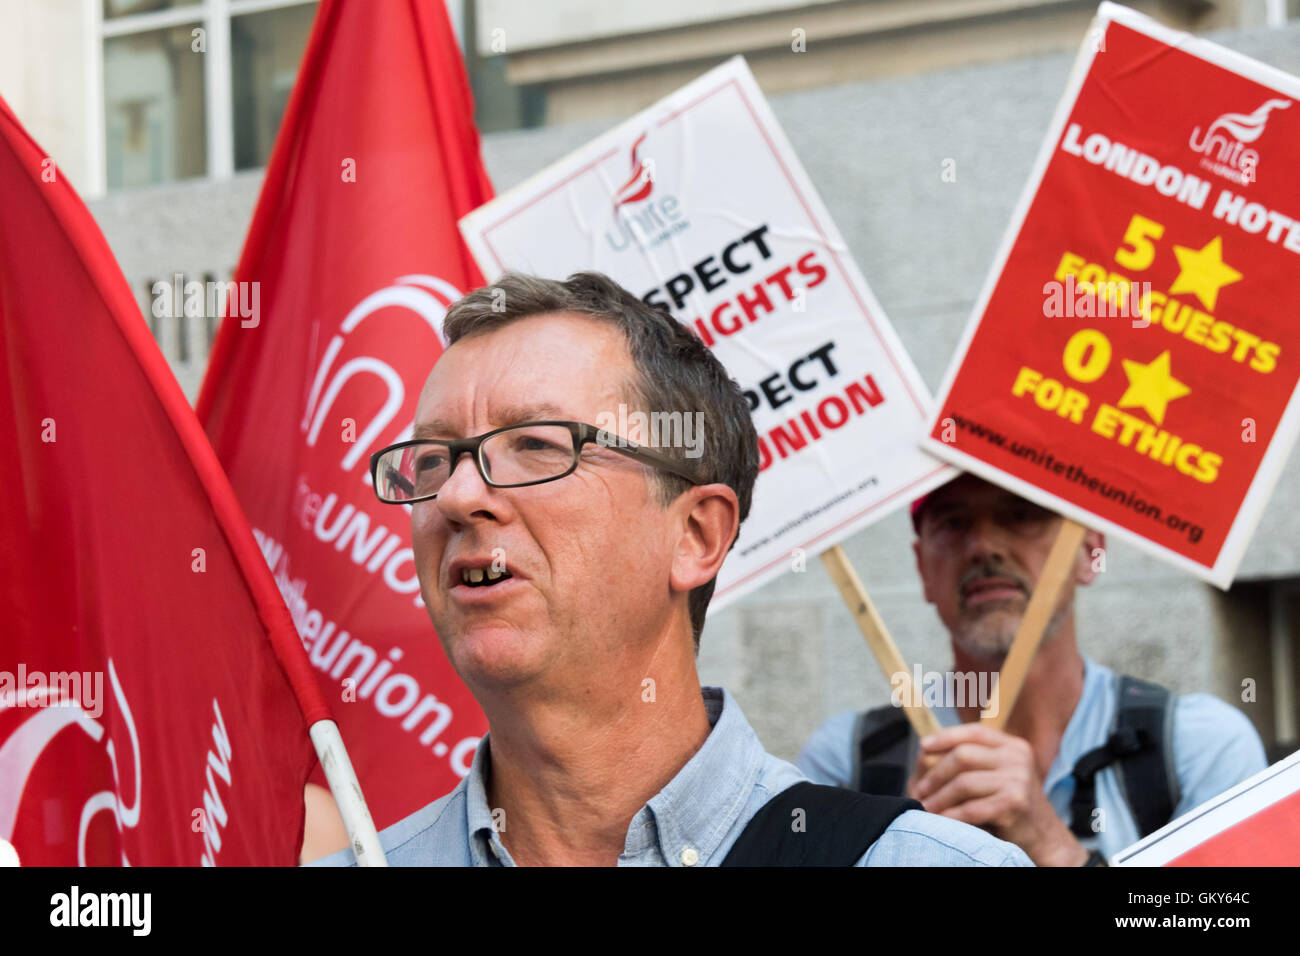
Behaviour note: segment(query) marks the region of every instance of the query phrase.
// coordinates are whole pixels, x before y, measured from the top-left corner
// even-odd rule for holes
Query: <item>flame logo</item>
[[[638,151],[648,134],[644,133],[632,144],[631,155],[631,176],[616,192],[615,207],[643,200],[649,197],[653,188],[653,160],[638,160]]]
[[[1250,114],[1236,113],[1225,113],[1211,124],[1206,135],[1206,140],[1210,139],[1216,131],[1221,129],[1243,144],[1252,143],[1263,133],[1269,113],[1275,109],[1286,109],[1291,105],[1291,101],[1280,99],[1271,99]]]

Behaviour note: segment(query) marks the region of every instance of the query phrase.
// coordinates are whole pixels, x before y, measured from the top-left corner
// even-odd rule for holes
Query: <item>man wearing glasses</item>
[[[449,344],[420,395],[413,438],[372,456],[375,490],[383,502],[409,506],[421,592],[447,657],[482,707],[490,724],[467,777],[451,792],[380,834],[389,863],[402,865],[720,865],[746,833],[745,855],[729,862],[827,861],[828,857],[800,857],[800,841],[829,830],[826,806],[794,767],[767,754],[728,692],[700,686],[694,659],[716,575],[748,511],[758,465],[756,436],[744,396],[710,351],[681,325],[599,274],[583,273],[561,283],[511,273],[453,305],[443,327]],[[858,827],[878,806],[835,824],[838,852],[859,865],[1026,865],[1022,852],[973,827],[892,804],[891,813]],[[654,414],[618,415],[625,410],[703,415],[702,443],[686,449],[647,435],[603,432],[592,422],[656,420]],[[795,805],[762,814],[768,829],[745,828],[779,794]],[[352,863],[349,849],[320,863]],[[773,832],[786,850],[767,853]]]
[[[1004,733],[979,724],[982,701],[969,699],[968,688],[993,686],[1063,519],[1058,515],[967,473],[912,504],[915,557],[926,600],[933,604],[952,641],[957,698],[933,709],[946,728],[919,743],[898,707],[835,715],[812,735],[798,758],[798,766],[814,781],[875,793],[912,795],[932,812],[981,826],[1021,847],[1038,866],[1103,865],[1109,856],[1266,767],[1264,751],[1252,724],[1240,711],[1205,693],[1176,697],[1161,687],[1120,675],[1081,655],[1077,642],[1073,600],[1076,587],[1094,582],[1106,542],[1100,532],[1088,532]],[[993,676],[993,681],[967,680],[964,675]]]

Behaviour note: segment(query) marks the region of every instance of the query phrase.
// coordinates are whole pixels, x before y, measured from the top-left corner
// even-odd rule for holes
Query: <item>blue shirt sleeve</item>
[[[306,863],[304,866],[311,867],[354,867],[358,866],[354,853],[350,847],[346,847],[340,850],[328,855]]]
[[[796,760],[796,766],[809,779],[815,783],[849,788],[853,788],[852,773],[852,735],[858,712],[850,710],[836,714],[823,723],[808,739]]]
[[[1025,867],[1035,865],[1018,846],[998,839],[979,828],[938,815],[910,809],[898,817],[858,862],[857,866],[956,866]]]
[[[1209,694],[1187,694],[1179,697],[1175,705],[1173,742],[1175,762],[1182,792],[1180,801],[1174,812],[1175,817],[1180,816],[1266,768],[1267,763],[1262,743],[1250,720],[1237,709]]]

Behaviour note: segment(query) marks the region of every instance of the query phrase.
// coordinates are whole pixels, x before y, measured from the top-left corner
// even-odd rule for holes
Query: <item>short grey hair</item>
[[[492,284],[469,293],[450,308],[442,326],[449,346],[464,338],[485,334],[522,319],[556,313],[572,313],[611,323],[622,332],[636,372],[628,385],[630,399],[649,410],[703,414],[703,453],[690,464],[702,483],[724,483],[737,494],[741,523],[749,513],[759,462],[757,434],[742,390],[707,346],[667,312],[647,304],[602,273],[578,272],[562,282],[509,271]],[[690,618],[697,653],[706,610],[716,585],[716,578],[692,590],[689,598]],[[690,486],[685,479],[657,469],[654,474],[661,502],[666,506]],[[660,448],[672,457],[685,459],[686,448]]]

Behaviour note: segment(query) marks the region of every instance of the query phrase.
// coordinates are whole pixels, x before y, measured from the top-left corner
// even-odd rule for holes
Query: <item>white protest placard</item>
[[[769,108],[743,59],[737,56],[462,219],[462,233],[488,279],[510,269],[556,279],[584,270],[604,273],[651,304],[667,307],[714,351],[746,393],[759,437],[761,467],[750,515],[718,578],[713,610],[802,563],[952,477],[956,472],[919,450],[931,397]]]

